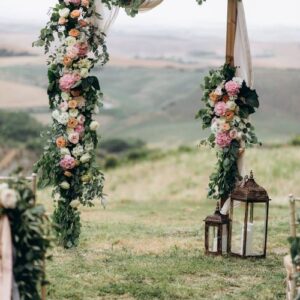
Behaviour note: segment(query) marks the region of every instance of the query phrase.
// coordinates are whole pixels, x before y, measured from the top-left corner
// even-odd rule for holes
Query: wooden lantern
[[[228,236],[229,231],[230,223],[228,216],[222,215],[219,209],[219,203],[218,203],[214,214],[209,216],[204,220],[205,224],[205,254],[207,255],[211,254],[212,255],[223,255],[229,253],[229,242],[230,240]]]
[[[267,191],[256,183],[253,176],[253,172],[251,170],[250,178],[246,176],[242,184],[238,185],[231,194],[231,199],[230,220],[231,218],[230,235],[231,239],[230,244],[230,254],[232,255],[239,256],[244,258],[248,257],[265,258],[266,256],[268,227],[269,205],[270,200]]]

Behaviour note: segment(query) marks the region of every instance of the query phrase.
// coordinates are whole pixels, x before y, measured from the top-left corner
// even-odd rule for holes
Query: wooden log
[[[234,48],[236,32],[237,20],[237,1],[239,0],[228,0],[227,21],[227,28],[226,49],[226,63],[232,65],[230,66],[234,66]]]

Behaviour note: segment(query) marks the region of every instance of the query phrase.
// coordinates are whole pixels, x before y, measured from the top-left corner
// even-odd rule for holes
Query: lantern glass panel
[[[241,255],[243,254],[242,250],[243,242],[243,236],[242,232],[245,218],[245,212],[246,204],[247,203],[234,200],[233,201],[233,208],[231,211],[232,228],[231,235],[231,251],[232,253]]]
[[[217,252],[218,250],[218,227],[216,226],[209,226],[208,238],[209,252]]]

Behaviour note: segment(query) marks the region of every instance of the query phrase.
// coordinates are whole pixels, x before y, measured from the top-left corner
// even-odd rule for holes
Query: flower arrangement
[[[255,90],[249,88],[244,80],[235,76],[237,69],[226,64],[223,67],[217,70],[210,71],[208,76],[204,78],[202,102],[203,101],[206,107],[201,109],[196,116],[202,120],[203,129],[210,128],[211,132],[210,136],[200,144],[207,144],[212,148],[216,148],[218,160],[216,170],[210,177],[208,197],[216,199],[227,199],[230,193],[234,187],[239,176],[237,162],[240,155],[244,152],[244,148],[259,143],[254,131],[254,127],[249,120],[249,116],[254,113],[259,106],[258,96]]]
[[[39,205],[34,205],[34,194],[24,181],[21,180],[7,184],[0,184],[0,216],[7,215],[10,224],[12,236],[12,241],[15,252],[15,259],[13,269],[13,274],[19,290],[20,298],[25,300],[34,299],[40,300],[40,284],[46,284],[45,279],[45,275],[43,265],[47,250],[50,246],[50,241],[47,237],[49,234],[49,225],[43,206]]]
[[[92,19],[102,17],[96,13],[94,0],[59,0],[52,10],[50,20],[42,30],[38,41],[33,45],[44,47],[46,53],[50,52],[48,62],[48,76],[49,80],[48,93],[53,122],[51,127],[45,134],[47,141],[44,154],[36,166],[36,171],[40,174],[39,187],[45,187],[53,184],[54,188],[53,194],[56,204],[53,219],[57,225],[56,230],[60,244],[67,248],[77,245],[80,233],[80,218],[78,208],[74,203],[91,206],[93,199],[102,197],[103,181],[103,175],[95,163],[95,152],[98,142],[97,131],[99,124],[94,118],[94,114],[100,110],[102,96],[98,79],[90,74],[95,64],[100,61],[103,66],[108,60],[108,55],[104,39],[105,35],[98,29]],[[58,45],[51,51],[53,41],[59,41]]]

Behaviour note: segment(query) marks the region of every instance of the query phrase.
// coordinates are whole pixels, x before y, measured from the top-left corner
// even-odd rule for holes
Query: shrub
[[[290,143],[291,145],[296,146],[300,146],[300,135],[296,136],[290,141]]]
[[[113,156],[108,156],[105,160],[104,166],[106,169],[113,168],[117,167],[119,163],[117,158]]]
[[[118,138],[114,138],[114,139],[103,140],[100,146],[101,149],[109,153],[120,153],[135,149],[138,149],[144,147],[145,143],[143,141],[139,140],[131,140],[133,139],[126,140]]]

